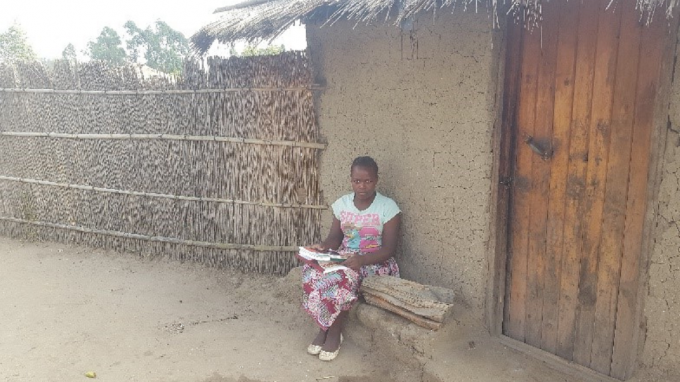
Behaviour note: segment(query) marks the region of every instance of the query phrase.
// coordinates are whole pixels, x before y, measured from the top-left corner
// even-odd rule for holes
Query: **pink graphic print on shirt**
[[[342,211],[340,214],[341,227],[344,234],[343,247],[350,250],[360,250],[363,252],[373,252],[381,248],[381,236],[382,226],[379,214],[359,214],[348,211]]]

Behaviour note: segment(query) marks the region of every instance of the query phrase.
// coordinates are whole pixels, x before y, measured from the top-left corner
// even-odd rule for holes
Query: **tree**
[[[124,48],[122,46],[122,40],[116,31],[109,27],[104,27],[101,33],[94,42],[92,41],[88,42],[86,54],[92,59],[106,61],[118,65],[125,63],[127,59],[127,55]]]
[[[63,59],[73,63],[77,61],[77,56],[75,48],[73,44],[69,43],[63,51],[62,54]]]
[[[26,61],[31,60],[35,60],[37,57],[28,41],[26,34],[20,26],[19,24],[15,23],[5,32],[0,34],[0,62]]]
[[[188,41],[183,34],[173,29],[165,22],[158,20],[154,25],[154,29],[150,26],[143,30],[131,21],[126,22],[124,26],[127,33],[130,37],[126,42],[127,48],[130,53],[131,60],[139,63],[142,53],[147,66],[165,73],[176,74],[182,71],[184,58],[189,55],[190,50]]]
[[[264,48],[258,48],[253,45],[249,45],[245,48],[241,54],[243,57],[263,55],[274,55],[279,54],[285,51],[285,47],[283,44],[279,46],[271,45]]]

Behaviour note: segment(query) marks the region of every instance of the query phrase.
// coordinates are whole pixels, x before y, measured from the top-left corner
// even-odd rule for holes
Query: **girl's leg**
[[[311,344],[314,345],[319,346],[323,346],[326,341],[327,333],[328,332],[321,329],[319,329],[319,331],[317,335]]]
[[[325,342],[322,349],[327,352],[334,352],[340,347],[341,335],[344,325],[349,314],[349,311],[342,311],[328,330],[326,334]]]

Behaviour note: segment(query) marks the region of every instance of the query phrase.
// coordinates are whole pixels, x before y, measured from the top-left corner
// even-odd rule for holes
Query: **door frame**
[[[513,26],[506,16],[498,19],[499,26],[493,35],[493,44],[497,47],[492,72],[496,74],[496,90],[492,143],[493,155],[490,192],[491,198],[490,203],[489,238],[487,244],[487,281],[485,303],[485,321],[491,335],[499,338],[502,343],[543,361],[554,368],[571,374],[575,374],[587,380],[614,381],[618,380],[508,337],[502,334],[503,315],[506,284],[506,269],[508,257],[508,238],[511,172],[511,160],[514,156],[513,149],[512,122],[516,115],[517,94],[506,94],[506,90],[518,89],[518,76],[506,76],[506,72],[518,68],[508,67],[507,51],[520,51],[521,42],[510,39]],[[671,89],[674,78],[675,55],[678,42],[680,9],[676,8],[669,29],[674,33],[665,43],[654,110],[654,122],[651,134],[649,173],[647,184],[647,206],[644,219],[634,327],[640,329],[640,324],[645,322],[644,313],[645,292],[648,286],[650,261],[654,234],[659,209],[658,200],[668,130]],[[631,377],[642,354],[645,338],[641,335],[642,329],[634,332],[632,345],[637,350],[632,352],[625,375],[626,380]],[[506,10],[499,10],[499,14],[506,14]],[[664,17],[660,11],[655,17]],[[519,60],[514,60],[517,66]]]

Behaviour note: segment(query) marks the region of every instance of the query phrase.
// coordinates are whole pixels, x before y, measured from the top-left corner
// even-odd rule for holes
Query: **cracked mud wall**
[[[658,209],[657,224],[653,235],[653,243],[649,269],[649,279],[644,312],[647,329],[642,361],[645,367],[662,370],[673,376],[674,380],[680,380],[680,77],[680,63],[676,62],[675,77],[672,89],[668,130],[665,145],[665,152],[662,157],[663,165],[658,200]]]
[[[431,14],[423,16],[413,22],[413,31],[404,31],[393,25],[368,26],[344,21],[320,28],[311,24],[307,29],[308,44],[318,83],[326,87],[316,98],[317,115],[322,135],[329,145],[322,155],[322,189],[328,204],[351,190],[349,182],[349,168],[353,158],[360,155],[372,155],[380,167],[379,191],[397,200],[403,212],[402,237],[397,258],[404,277],[423,283],[453,288],[481,316],[485,296],[492,159],[492,134],[497,73],[495,67],[497,52],[493,47],[491,23],[486,13],[477,14],[458,12],[454,15],[442,12],[434,22]],[[324,214],[324,236],[330,225],[331,213]]]

